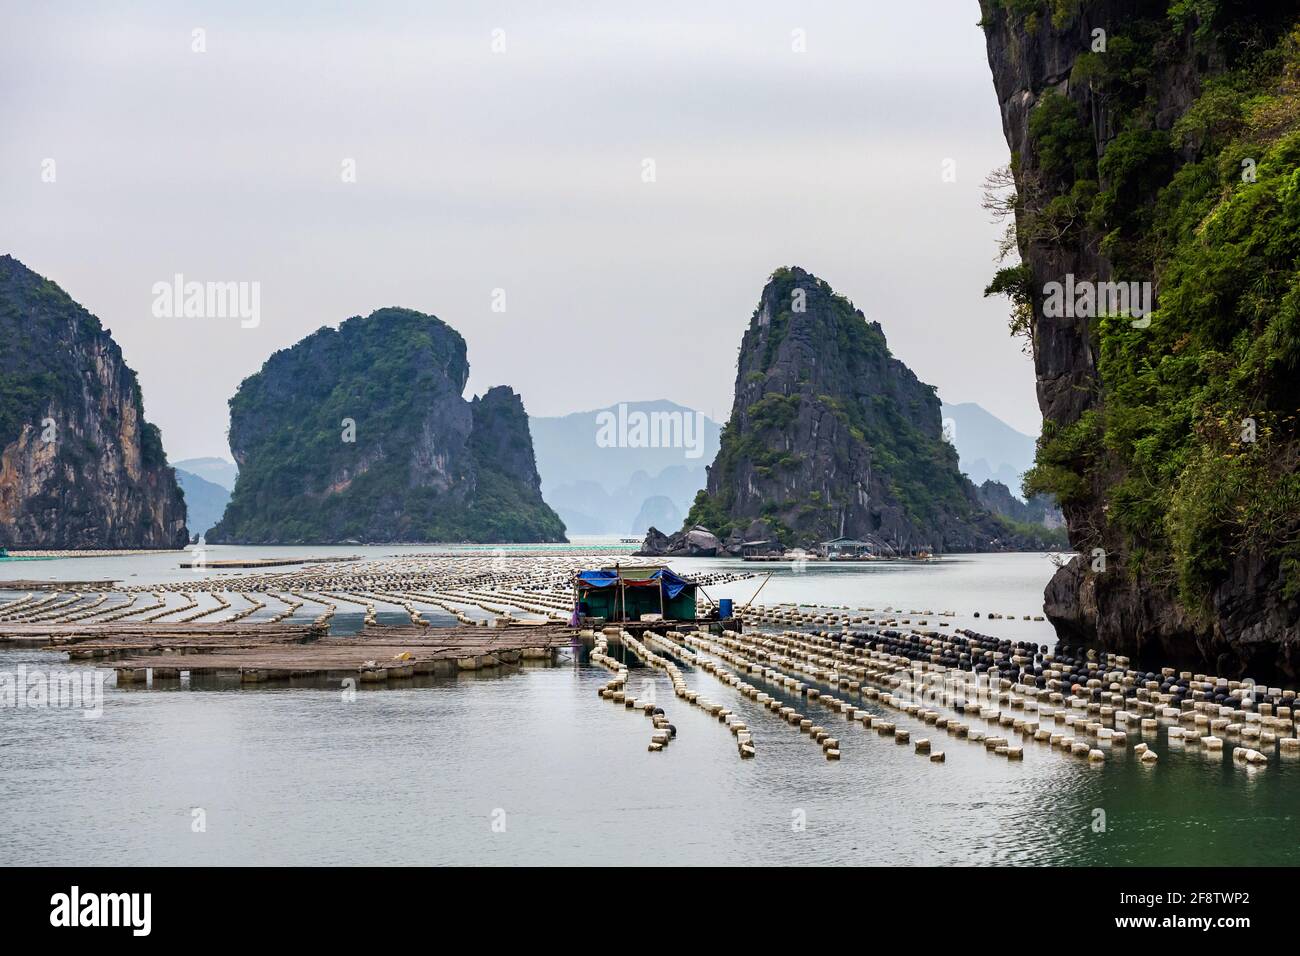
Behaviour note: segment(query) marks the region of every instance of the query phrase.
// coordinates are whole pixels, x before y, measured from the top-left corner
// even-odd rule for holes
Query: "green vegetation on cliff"
[[[1098,159],[1093,130],[1071,100],[1057,93],[1041,96],[1029,122],[1043,180],[1021,177],[1019,203],[1022,250],[1062,228],[1089,228],[1117,279],[1152,279],[1157,293],[1149,326],[1122,315],[1105,316],[1091,327],[1099,391],[1091,407],[1066,427],[1048,421],[1025,491],[1054,493],[1066,508],[1102,494],[1104,526],[1078,529],[1076,545],[1123,546],[1128,573],[1175,588],[1189,613],[1205,613],[1211,592],[1231,571],[1234,554],[1280,557],[1294,595],[1300,593],[1300,265],[1300,30],[1294,9],[1228,0],[1178,0],[1163,15],[1115,25],[1106,51],[1082,56],[1071,77],[1103,95],[1111,134]],[[1171,123],[1155,81],[1190,41],[1200,62],[1223,64],[1204,81],[1194,104]],[[1002,271],[988,291],[1025,296],[1024,271]],[[1016,0],[1015,14],[1046,7]]]
[[[275,353],[231,398],[231,447],[241,470],[226,514],[210,536],[211,540],[262,543],[361,541],[563,541],[563,523],[542,501],[523,403],[509,389],[497,388],[471,403],[461,397],[469,374],[464,339],[436,317],[391,307],[317,332],[287,350]]]

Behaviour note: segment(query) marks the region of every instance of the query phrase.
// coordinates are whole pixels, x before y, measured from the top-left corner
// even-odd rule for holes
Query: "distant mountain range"
[[[623,403],[557,417],[530,417],[530,426],[544,500],[560,515],[570,534],[644,534],[649,526],[679,523],[707,479],[705,469],[718,453],[720,425],[697,411],[666,400]]]
[[[216,457],[203,457],[179,461],[173,464],[177,481],[184,493],[187,511],[187,525],[191,536],[197,539],[220,520],[233,490],[238,467],[228,460]]]
[[[178,467],[174,467],[176,479],[184,495],[187,514],[187,525],[190,535],[195,538],[204,536],[208,530],[220,520],[230,499],[230,492],[225,488]]]
[[[223,488],[228,492],[233,492],[238,471],[237,466],[231,461],[217,457],[201,457],[172,462],[173,467],[179,471],[183,471]]]
[[[1036,439],[1016,430],[975,403],[942,404],[941,411],[945,428],[945,435],[958,451],[961,470],[978,486],[989,480],[1000,482],[1021,498],[1021,478],[1034,461]]]
[[[706,468],[718,452],[720,425],[695,410],[666,400],[614,404],[609,407],[554,417],[531,416],[529,420],[544,499],[559,514],[571,534],[644,534],[650,526],[677,528],[706,482]],[[942,404],[941,413],[959,455],[961,469],[978,486],[989,480],[998,481],[1019,497],[1021,477],[1033,462],[1035,440],[1010,426],[975,403]],[[221,457],[201,457],[174,462],[178,480],[185,493],[191,534],[196,535],[217,523],[229,499],[238,470],[234,463]],[[669,447],[652,445],[651,425],[668,426]],[[672,447],[673,428],[681,424],[680,447]],[[645,434],[637,432],[638,413],[645,415]],[[678,417],[653,419],[655,412]],[[687,416],[691,416],[691,431],[687,435]]]

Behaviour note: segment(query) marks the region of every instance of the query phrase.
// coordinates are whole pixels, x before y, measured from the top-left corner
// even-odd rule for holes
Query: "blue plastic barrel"
[[[719,615],[720,619],[726,619],[732,617],[733,600],[724,598],[719,600]]]

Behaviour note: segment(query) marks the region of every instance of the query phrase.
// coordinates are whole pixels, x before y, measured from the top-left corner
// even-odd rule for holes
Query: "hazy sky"
[[[0,2],[0,248],[59,284],[110,327],[144,387],[147,417],[161,426],[170,458],[226,454],[227,398],[272,353],[322,326],[393,304],[437,314],[468,340],[472,393],[510,383],[533,414],[557,414],[627,400],[669,397],[723,420],[730,406],[739,340],[771,270],[796,263],[821,276],[884,327],[891,349],[948,402],[976,401],[1024,432],[1038,431],[1031,364],[1007,334],[1004,302],[983,299],[999,232],[979,205],[982,176],[1008,160],[974,0],[888,2],[318,3],[277,10],[258,3],[37,4]],[[260,282],[260,326],[246,329],[235,319],[155,318],[152,286],[179,273],[188,280]],[[956,182],[942,181],[943,160],[955,160]],[[492,311],[494,289],[505,290],[505,312]],[[343,182],[344,160],[355,161],[356,182]],[[643,182],[644,159],[653,159],[656,182]],[[194,52],[194,30],[203,29],[206,52]],[[41,180],[51,158],[56,181]]]

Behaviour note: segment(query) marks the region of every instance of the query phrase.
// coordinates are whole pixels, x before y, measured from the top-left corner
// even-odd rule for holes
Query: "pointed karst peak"
[[[836,292],[828,282],[800,266],[784,266],[773,271],[763,289],[751,323],[752,327],[771,325],[774,318],[793,319],[796,324],[804,324],[806,316],[834,317],[839,321],[848,321],[869,326],[879,332],[880,324],[872,322],[845,296]]]
[[[783,267],[770,275],[740,349],[732,410],[706,484],[678,533],[670,540],[646,542],[645,553],[696,554],[703,545],[686,539],[707,529],[728,553],[739,553],[746,541],[763,539],[773,547],[815,548],[838,536],[867,541],[882,554],[907,554],[917,551],[969,551],[993,548],[1008,530],[980,507],[974,489],[959,471],[956,453],[943,439],[939,401],[934,391],[889,352],[882,330],[822,280],[800,267]]]
[[[828,282],[800,266],[783,266],[774,270],[769,277],[764,291],[772,289],[786,289],[798,286],[811,290],[817,289],[828,294],[835,294]]]

